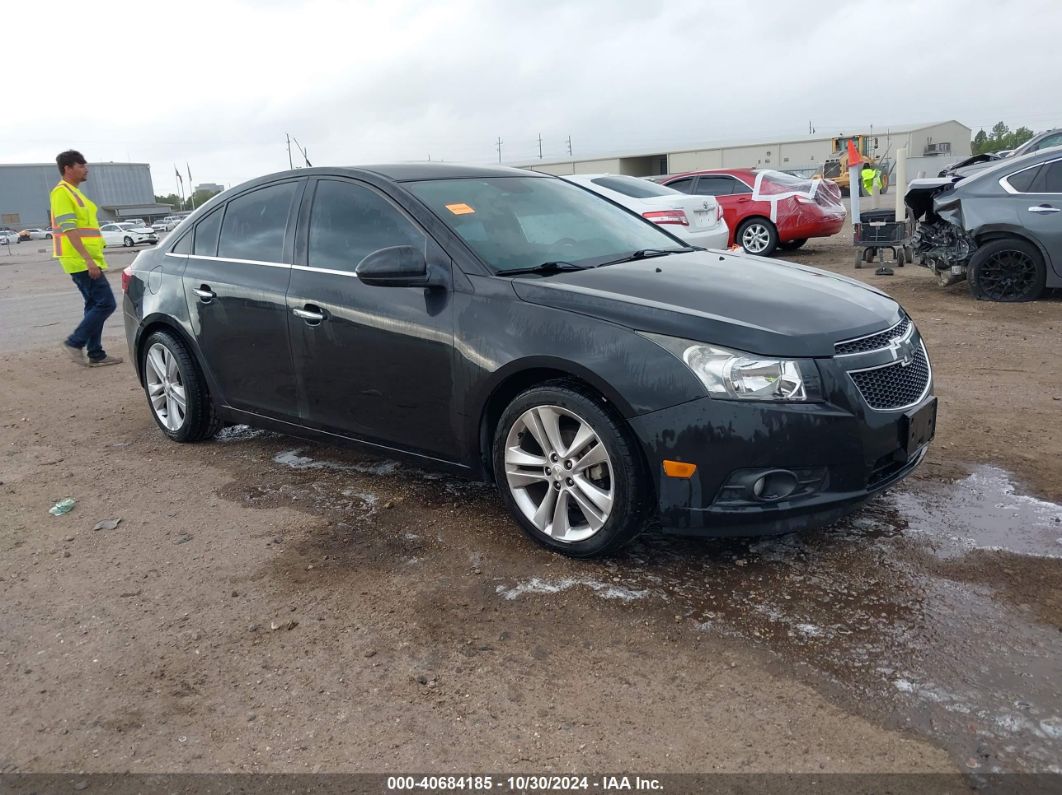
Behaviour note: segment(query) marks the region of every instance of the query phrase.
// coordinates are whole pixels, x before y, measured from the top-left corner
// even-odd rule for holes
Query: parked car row
[[[802,246],[809,238],[832,236],[841,230],[847,214],[838,186],[830,180],[808,179],[769,169],[715,169],[669,175],[656,178],[663,185],[690,195],[714,197],[721,207],[727,227],[731,230],[730,245],[737,244],[749,253],[769,257],[778,249],[793,250]]]
[[[652,524],[685,534],[736,535],[789,532],[831,522],[913,471],[926,455],[937,417],[930,361],[915,323],[892,298],[868,285],[816,269],[693,246],[688,235],[720,225],[718,198],[662,193],[605,175],[564,179],[529,171],[436,164],[406,164],[360,168],[310,168],[258,178],[212,198],[155,248],[142,252],[122,274],[123,311],[129,350],[152,417],[164,435],[179,443],[209,439],[225,423],[247,423],[332,443],[345,442],[494,483],[514,520],[535,542],[581,558],[614,550]],[[832,197],[759,174],[747,186],[772,226],[815,205],[834,215]]]

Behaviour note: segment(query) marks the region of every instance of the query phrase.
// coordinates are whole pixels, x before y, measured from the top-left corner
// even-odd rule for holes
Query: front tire
[[[771,221],[763,218],[751,218],[740,225],[736,238],[746,252],[754,255],[767,257],[774,253],[778,245],[778,234],[777,229]]]
[[[152,415],[161,430],[171,439],[178,442],[196,442],[213,437],[220,428],[220,422],[199,367],[185,344],[169,331],[158,331],[151,334],[142,347],[141,369],[144,388]]]
[[[134,244],[133,238],[126,236],[123,240],[123,245],[126,247],[132,247]]]
[[[617,550],[645,528],[650,487],[638,449],[629,429],[595,394],[575,382],[555,381],[528,390],[516,397],[504,411],[496,429],[492,450],[495,478],[502,500],[523,531],[537,543],[571,557],[588,558]]]
[[[1044,261],[1038,249],[1032,244],[1016,238],[1006,238],[991,241],[976,250],[971,258],[968,269],[969,290],[976,299],[1003,302],[1024,302],[1036,300],[1043,294],[1046,282],[1046,270]]]

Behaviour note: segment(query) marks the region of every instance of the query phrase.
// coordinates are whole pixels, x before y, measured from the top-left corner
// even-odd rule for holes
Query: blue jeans
[[[116,302],[105,272],[98,279],[92,279],[86,270],[78,273],[69,274],[84,298],[84,315],[82,321],[65,341],[68,346],[80,349],[87,347],[88,358],[93,361],[103,360],[107,356],[101,344],[101,336],[105,321],[116,310]]]

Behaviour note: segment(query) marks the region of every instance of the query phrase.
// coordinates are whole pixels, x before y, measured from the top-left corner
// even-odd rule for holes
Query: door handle
[[[211,290],[208,285],[202,285],[198,288],[194,288],[194,292],[200,299],[204,303],[208,303],[216,297],[216,293]]]
[[[317,308],[308,304],[306,308],[294,308],[292,313],[296,316],[306,321],[308,325],[316,325],[326,319],[326,315]]]
[[[1028,208],[1029,213],[1030,212],[1041,214],[1049,214],[1061,212],[1062,208],[1057,208],[1043,203],[1042,205],[1034,206]]]

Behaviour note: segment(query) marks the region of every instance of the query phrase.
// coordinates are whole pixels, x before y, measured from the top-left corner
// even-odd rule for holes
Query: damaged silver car
[[[1008,158],[968,178],[950,177],[912,180],[905,197],[911,216],[919,222],[912,239],[913,252],[920,262],[935,271],[942,286],[967,279],[972,295],[978,299],[1011,302],[1037,300],[1047,288],[1062,287],[1062,146],[1019,157]]]

